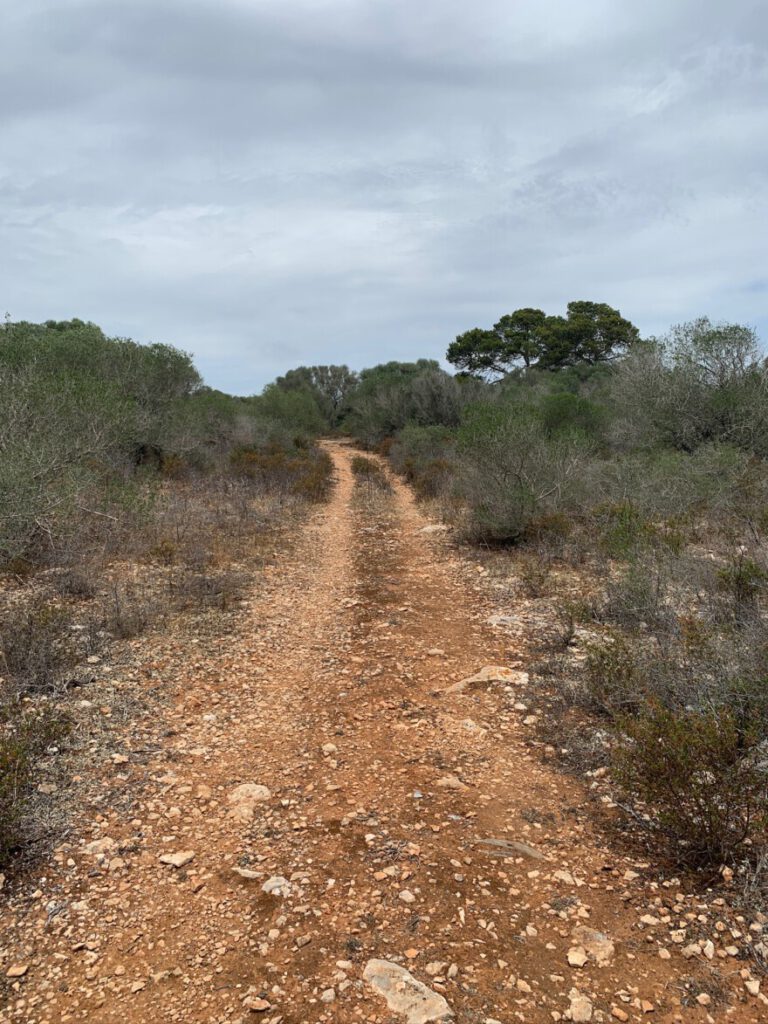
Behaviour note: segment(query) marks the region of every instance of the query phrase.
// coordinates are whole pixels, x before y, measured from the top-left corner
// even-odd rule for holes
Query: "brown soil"
[[[370,957],[397,961],[446,998],[460,1023],[568,1020],[574,989],[590,998],[595,1021],[759,1021],[768,1007],[745,991],[739,972],[750,965],[724,948],[741,945],[676,882],[658,882],[652,865],[634,863],[608,848],[594,828],[589,791],[545,765],[531,742],[534,725],[516,704],[531,697],[501,684],[447,694],[448,686],[490,664],[525,670],[525,651],[485,623],[494,608],[476,569],[447,546],[440,533],[421,532],[427,524],[407,489],[396,481],[393,495],[370,494],[354,485],[346,446],[328,442],[339,478],[330,502],[314,514],[302,538],[256,589],[236,632],[213,644],[163,646],[163,638],[147,641],[146,663],[165,651],[164,674],[175,697],[161,726],[162,744],[148,756],[131,757],[131,726],[126,726],[127,762],[109,766],[103,789],[135,796],[128,812],[123,798],[94,809],[34,877],[14,885],[2,915],[4,976],[12,965],[28,968],[21,978],[6,978],[4,1021],[216,1024],[235,1021],[332,1022],[396,1020],[361,978]],[[581,944],[573,930],[581,925],[606,933],[616,947],[609,965],[568,966],[568,951]],[[228,796],[242,782],[267,786],[271,797],[253,806],[253,819],[232,816]],[[681,949],[705,933],[716,939],[714,956],[682,957]],[[290,880],[288,894],[266,894],[261,885],[273,875]],[[161,854],[195,853],[183,868],[160,863]],[[533,853],[483,844],[490,839],[527,844]]]

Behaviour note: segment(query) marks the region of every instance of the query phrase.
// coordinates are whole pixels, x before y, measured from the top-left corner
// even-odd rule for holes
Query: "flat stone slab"
[[[453,1012],[445,999],[412,976],[406,969],[392,962],[379,959],[372,959],[367,963],[362,977],[375,992],[386,1000],[389,1010],[404,1017],[408,1024],[428,1024],[428,1022],[447,1020],[453,1016]]]
[[[176,868],[181,868],[185,866],[193,860],[195,856],[195,851],[179,851],[179,852],[160,855],[159,859],[161,863]]]
[[[548,861],[547,856],[540,851],[524,842],[511,840],[490,838],[477,841],[479,845],[487,847],[486,851],[493,856],[506,857],[522,856],[541,861]]]
[[[446,689],[445,693],[460,693],[468,690],[481,688],[496,683],[508,685],[522,685],[528,682],[529,678],[528,673],[503,666],[485,666],[474,675],[454,683]]]

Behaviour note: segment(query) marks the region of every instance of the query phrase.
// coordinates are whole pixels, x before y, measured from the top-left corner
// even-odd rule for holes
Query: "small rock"
[[[326,989],[322,992],[320,997],[322,1002],[326,1003],[330,1003],[334,1001],[336,997],[335,989],[331,987]]]
[[[570,966],[580,968],[584,966],[588,961],[587,953],[583,947],[574,947],[569,950],[567,956],[567,960]]]
[[[589,998],[580,993],[576,992],[571,994],[570,1001],[570,1008],[571,1020],[576,1024],[584,1024],[592,1020],[593,1004]]]
[[[233,873],[246,880],[256,880],[263,877],[262,873],[254,871],[253,870],[236,866],[232,869]]]
[[[280,896],[286,896],[290,895],[291,889],[291,885],[288,880],[281,876],[272,876],[264,882],[261,888],[263,892]]]
[[[178,869],[189,863],[195,858],[195,851],[179,851],[179,852],[168,854],[163,854],[159,856],[160,862]]]
[[[577,926],[573,931],[573,938],[599,966],[606,966],[614,956],[615,950],[614,943],[607,935],[597,930],[583,926]]]
[[[13,965],[6,971],[6,977],[11,978],[17,978],[22,977],[27,974],[29,967],[28,965],[16,964],[18,965]]]
[[[399,894],[399,899],[403,902],[407,904],[411,904],[415,902],[416,898],[412,892],[407,889],[403,889]]]
[[[436,783],[437,787],[460,791],[466,791],[469,787],[454,775],[448,775],[439,779]]]
[[[621,1022],[625,1022],[629,1021],[629,1015],[626,1011],[621,1008],[617,1006],[613,1006],[611,1010],[611,1015],[617,1020]]]
[[[255,996],[247,996],[243,1001],[243,1006],[255,1013],[261,1013],[270,1009],[271,1005],[267,999]]]
[[[494,683],[501,683],[509,685],[522,685],[528,682],[529,677],[527,673],[510,669],[504,666],[485,666],[477,673],[449,686],[445,692],[450,694],[463,692],[468,689],[477,688]]]
[[[254,818],[256,803],[265,802],[271,798],[271,791],[265,786],[253,783],[245,783],[236,787],[229,795],[227,799],[231,806],[230,817],[246,825]]]
[[[103,856],[112,850],[116,845],[115,840],[108,837],[103,838],[92,841],[85,845],[84,849],[85,853],[98,856]]]
[[[512,840],[490,838],[477,841],[479,845],[488,847],[487,852],[493,856],[506,857],[523,856],[542,861],[548,861],[547,857],[537,849],[524,842]]]

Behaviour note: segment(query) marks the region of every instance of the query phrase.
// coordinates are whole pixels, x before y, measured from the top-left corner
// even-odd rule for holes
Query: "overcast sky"
[[[292,365],[341,361],[357,367],[389,359],[440,357],[455,334],[524,305],[561,313],[570,298],[609,302],[649,334],[700,314],[752,323],[768,341],[768,6],[761,0],[266,0],[28,0],[3,6],[0,72],[0,302],[15,320],[80,317],[140,341],[167,341],[191,351],[210,385],[249,394]]]

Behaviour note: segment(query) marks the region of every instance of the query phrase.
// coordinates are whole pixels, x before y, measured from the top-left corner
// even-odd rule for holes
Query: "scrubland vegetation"
[[[189,356],[166,345],[141,346],[128,340],[107,338],[97,326],[76,321],[37,324],[7,322],[0,330],[0,676],[0,866],[17,850],[44,834],[45,824],[30,813],[29,800],[36,790],[36,765],[72,729],[67,691],[78,684],[77,669],[113,640],[132,638],[182,612],[202,614],[236,608],[252,571],[278,529],[283,531],[306,503],[323,498],[330,484],[330,462],[312,440],[321,424],[313,402],[275,390],[253,399],[234,398],[205,387]]]
[[[343,425],[365,446],[377,450],[454,529],[459,540],[495,551],[517,577],[524,596],[545,597],[553,607],[553,635],[541,638],[540,683],[554,694],[547,734],[586,770],[609,767],[620,804],[674,862],[699,870],[760,861],[768,823],[768,462],[768,369],[751,328],[702,319],[673,328],[665,337],[641,341],[635,328],[609,307],[573,302],[565,319],[525,309],[503,318],[492,331],[470,330],[449,347],[448,358],[464,371],[452,377],[431,361],[387,364],[363,371],[347,396]]]
[[[312,440],[321,434],[351,435],[362,448],[378,452],[453,529],[458,542],[485,550],[507,565],[524,597],[549,603],[553,627],[539,638],[539,683],[551,696],[544,738],[587,771],[608,770],[621,806],[674,863],[708,871],[738,863],[754,882],[768,827],[768,367],[751,328],[701,319],[671,329],[664,337],[641,340],[634,325],[608,306],[577,301],[563,318],[524,308],[459,336],[447,352],[459,373],[445,373],[435,361],[391,362],[355,373],[343,366],[300,367],[285,374],[253,399],[232,398],[204,387],[188,356],[168,347],[109,338],[85,323],[5,324],[0,342],[0,558],[7,578],[1,626],[4,680],[0,856],[16,846],[25,794],[32,782],[34,757],[68,728],[51,699],[76,665],[108,638],[135,635],[170,608],[228,607],[238,601],[240,570],[265,534],[301,503],[322,498],[329,485],[329,462]],[[360,454],[351,465],[361,488],[384,495],[390,485],[376,462]],[[124,561],[146,565],[146,573],[120,575]]]

